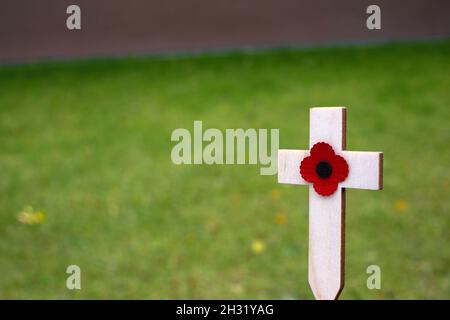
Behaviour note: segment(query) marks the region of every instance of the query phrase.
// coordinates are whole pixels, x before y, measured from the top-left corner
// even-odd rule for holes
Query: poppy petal
[[[312,157],[317,158],[320,160],[327,159],[329,159],[335,155],[335,153],[332,147],[332,146],[327,143],[323,142],[318,142],[312,147],[310,153]]]
[[[313,157],[309,156],[304,158],[301,162],[300,167],[300,173],[303,179],[308,182],[312,183],[316,180],[317,176],[315,170],[316,162]]]
[[[315,191],[320,195],[325,196],[329,196],[333,194],[337,189],[338,185],[336,182],[329,180],[317,180],[313,185]]]
[[[333,159],[332,161],[333,171],[332,179],[337,182],[341,182],[345,180],[347,177],[349,172],[349,168],[347,163],[345,159],[341,156],[336,155]]]

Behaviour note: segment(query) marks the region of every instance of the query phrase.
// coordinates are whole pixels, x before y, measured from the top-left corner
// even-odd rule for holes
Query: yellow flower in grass
[[[234,283],[236,284],[232,284],[230,290],[231,288],[231,291],[235,294],[240,294],[244,292],[244,289],[242,285],[238,283]]]
[[[278,200],[280,198],[281,194],[281,192],[279,190],[275,189],[271,191],[271,198],[275,200]]]
[[[407,202],[403,199],[400,199],[395,201],[394,206],[395,210],[400,213],[404,213],[407,210],[408,206]]]
[[[280,212],[275,214],[275,218],[274,219],[276,224],[281,225],[283,225],[285,223],[286,219],[286,215],[284,213]]]
[[[30,225],[35,225],[43,223],[46,219],[46,213],[43,211],[34,211],[33,207],[29,206],[26,206],[22,211],[18,213],[17,218],[18,221],[23,224]]]
[[[251,245],[252,250],[255,254],[259,254],[265,251],[266,245],[265,247],[265,243],[261,240],[254,240]]]

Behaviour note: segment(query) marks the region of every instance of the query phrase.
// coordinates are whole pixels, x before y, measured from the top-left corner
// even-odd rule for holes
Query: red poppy
[[[318,142],[310,149],[310,156],[304,158],[300,165],[300,173],[303,179],[308,182],[313,184],[314,190],[319,194],[323,196],[330,196],[337,190],[338,184],[346,179],[348,175],[349,169],[347,162],[343,157],[336,155],[331,145],[324,142]]]

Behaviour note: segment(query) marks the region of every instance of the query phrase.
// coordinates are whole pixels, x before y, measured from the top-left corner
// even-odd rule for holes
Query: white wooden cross
[[[303,179],[300,169],[303,160],[310,155],[310,150],[278,150],[278,182],[289,184],[310,184],[309,195],[309,254],[308,277],[310,286],[316,299],[337,299],[344,286],[345,252],[345,188],[352,188],[378,190],[382,189],[383,152],[373,152],[346,151],[346,107],[322,107],[310,109],[310,148],[320,142],[324,142],[330,145],[334,150],[335,154],[344,158],[348,166],[348,173],[343,181],[339,182],[337,187],[331,195],[321,196],[312,185]],[[317,183],[327,183],[327,179],[331,179],[333,174],[333,168],[324,161],[318,161],[317,158],[314,166]],[[334,168],[345,172],[342,168]],[[307,166],[305,160],[305,172]]]

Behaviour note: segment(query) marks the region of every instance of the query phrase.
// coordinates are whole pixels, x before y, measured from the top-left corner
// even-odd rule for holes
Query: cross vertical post
[[[292,184],[310,184],[309,191],[309,247],[308,278],[310,286],[316,299],[337,299],[344,286],[345,272],[345,188],[354,188],[378,190],[382,188],[382,168],[383,154],[379,152],[358,152],[346,151],[346,107],[310,108],[310,150],[278,150],[278,182]]]

